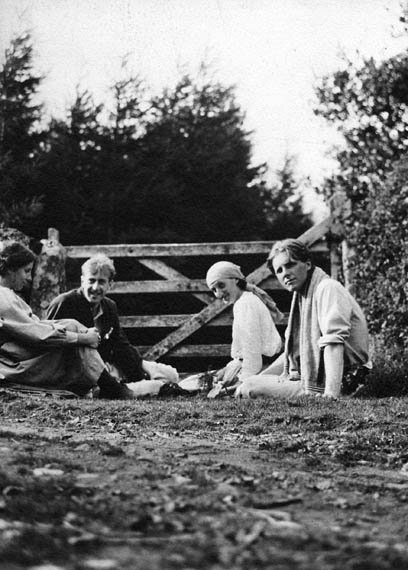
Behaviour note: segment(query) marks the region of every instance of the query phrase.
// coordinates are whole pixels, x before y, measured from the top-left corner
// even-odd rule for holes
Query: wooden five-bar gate
[[[229,353],[232,315],[231,309],[209,292],[204,279],[206,270],[213,262],[222,259],[235,261],[245,257],[247,266],[251,266],[250,258],[259,261],[247,274],[248,281],[256,284],[270,292],[275,299],[280,296],[283,302],[278,301],[278,306],[285,311],[284,293],[279,283],[271,274],[266,265],[266,260],[274,241],[180,244],[128,244],[67,246],[63,247],[58,243],[58,232],[51,229],[37,268],[32,299],[36,312],[43,316],[52,297],[66,289],[65,267],[74,262],[76,278],[79,282],[80,265],[87,258],[97,253],[103,253],[114,259],[118,266],[122,260],[140,265],[151,277],[147,278],[114,282],[110,294],[118,303],[121,323],[145,359],[168,361],[177,360],[179,369],[184,370],[183,362],[193,359],[202,359],[200,369],[206,364],[222,359],[227,360]],[[330,241],[326,238],[331,235],[332,220],[330,216],[304,233],[300,239],[309,245],[312,251],[325,255],[329,261],[332,275],[336,277],[338,264],[337,248],[330,248]],[[171,296],[164,311],[147,314],[142,310],[135,314],[129,314],[128,304],[121,299],[133,297]],[[183,273],[183,258],[201,266],[200,275],[192,277]],[[175,295],[185,300],[174,303],[178,311],[174,312],[171,300]],[[227,331],[223,341],[219,341],[220,334],[216,334],[217,329]],[[188,298],[193,299],[196,305],[187,302]],[[198,335],[198,342],[190,341]],[[143,306],[143,299],[138,306]]]

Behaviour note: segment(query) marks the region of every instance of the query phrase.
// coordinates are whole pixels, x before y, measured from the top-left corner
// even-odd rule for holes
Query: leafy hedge
[[[380,180],[372,180],[365,200],[355,206],[351,214],[344,220],[347,238],[354,248],[354,254],[350,259],[350,266],[354,290],[367,315],[371,332],[382,337],[385,349],[389,350],[391,356],[398,359],[408,357],[408,303],[407,299],[408,287],[407,280],[408,266],[408,159],[404,158],[384,182]]]
[[[377,336],[377,344],[388,357],[400,361],[408,358],[407,272],[408,260],[408,52],[378,63],[373,60],[363,61],[357,66],[347,60],[343,69],[330,76],[325,77],[315,89],[320,103],[315,107],[315,112],[337,127],[344,137],[344,146],[334,152],[339,164],[338,173],[326,181],[323,191],[328,197],[339,191],[345,194],[351,205],[350,211],[342,219],[347,239],[354,253],[350,260],[353,289],[367,316],[371,332]]]

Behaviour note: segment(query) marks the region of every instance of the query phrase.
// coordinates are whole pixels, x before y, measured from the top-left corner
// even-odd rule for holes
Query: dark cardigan
[[[124,373],[127,381],[137,381],[147,376],[142,369],[142,359],[138,351],[129,341],[120,325],[116,303],[112,299],[105,297],[101,302],[101,313],[95,324],[92,304],[87,301],[81,288],[62,293],[52,301],[47,312],[47,319],[58,319],[71,318],[76,320],[88,328],[97,326],[102,338],[98,351],[104,361],[114,364]]]

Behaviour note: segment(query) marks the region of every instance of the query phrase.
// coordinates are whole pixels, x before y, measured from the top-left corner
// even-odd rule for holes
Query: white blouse
[[[274,323],[270,312],[264,303],[254,294],[248,291],[244,291],[240,298],[236,301],[233,307],[233,320],[231,354],[232,358],[242,360],[242,367],[239,376],[240,380],[260,372],[262,368],[262,355],[269,356],[273,356],[281,350],[282,341]]]

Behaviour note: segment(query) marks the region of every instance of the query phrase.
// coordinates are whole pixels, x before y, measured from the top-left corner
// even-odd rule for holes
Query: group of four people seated
[[[313,264],[307,247],[299,240],[287,239],[274,245],[267,263],[283,287],[293,293],[283,352],[281,339],[276,327],[282,316],[274,301],[261,288],[248,284],[238,265],[225,261],[216,263],[208,270],[206,282],[216,297],[233,306],[231,360],[226,367],[216,373],[212,396],[229,393],[242,398],[270,397],[275,398],[290,398],[311,394],[334,398],[353,392],[362,383],[369,368],[368,331],[363,313],[356,301],[342,285]],[[107,399],[131,399],[138,395],[138,388],[148,382],[151,389],[154,381],[153,363],[143,360],[135,347],[131,345],[121,327],[115,302],[106,296],[116,275],[113,263],[107,256],[93,256],[82,265],[81,288],[61,294],[50,303],[46,320],[40,320],[19,294],[31,279],[35,254],[19,242],[3,242],[0,248],[0,384],[55,391],[61,390],[84,396],[92,392]],[[157,393],[157,385],[153,390],[139,390],[139,395]]]

